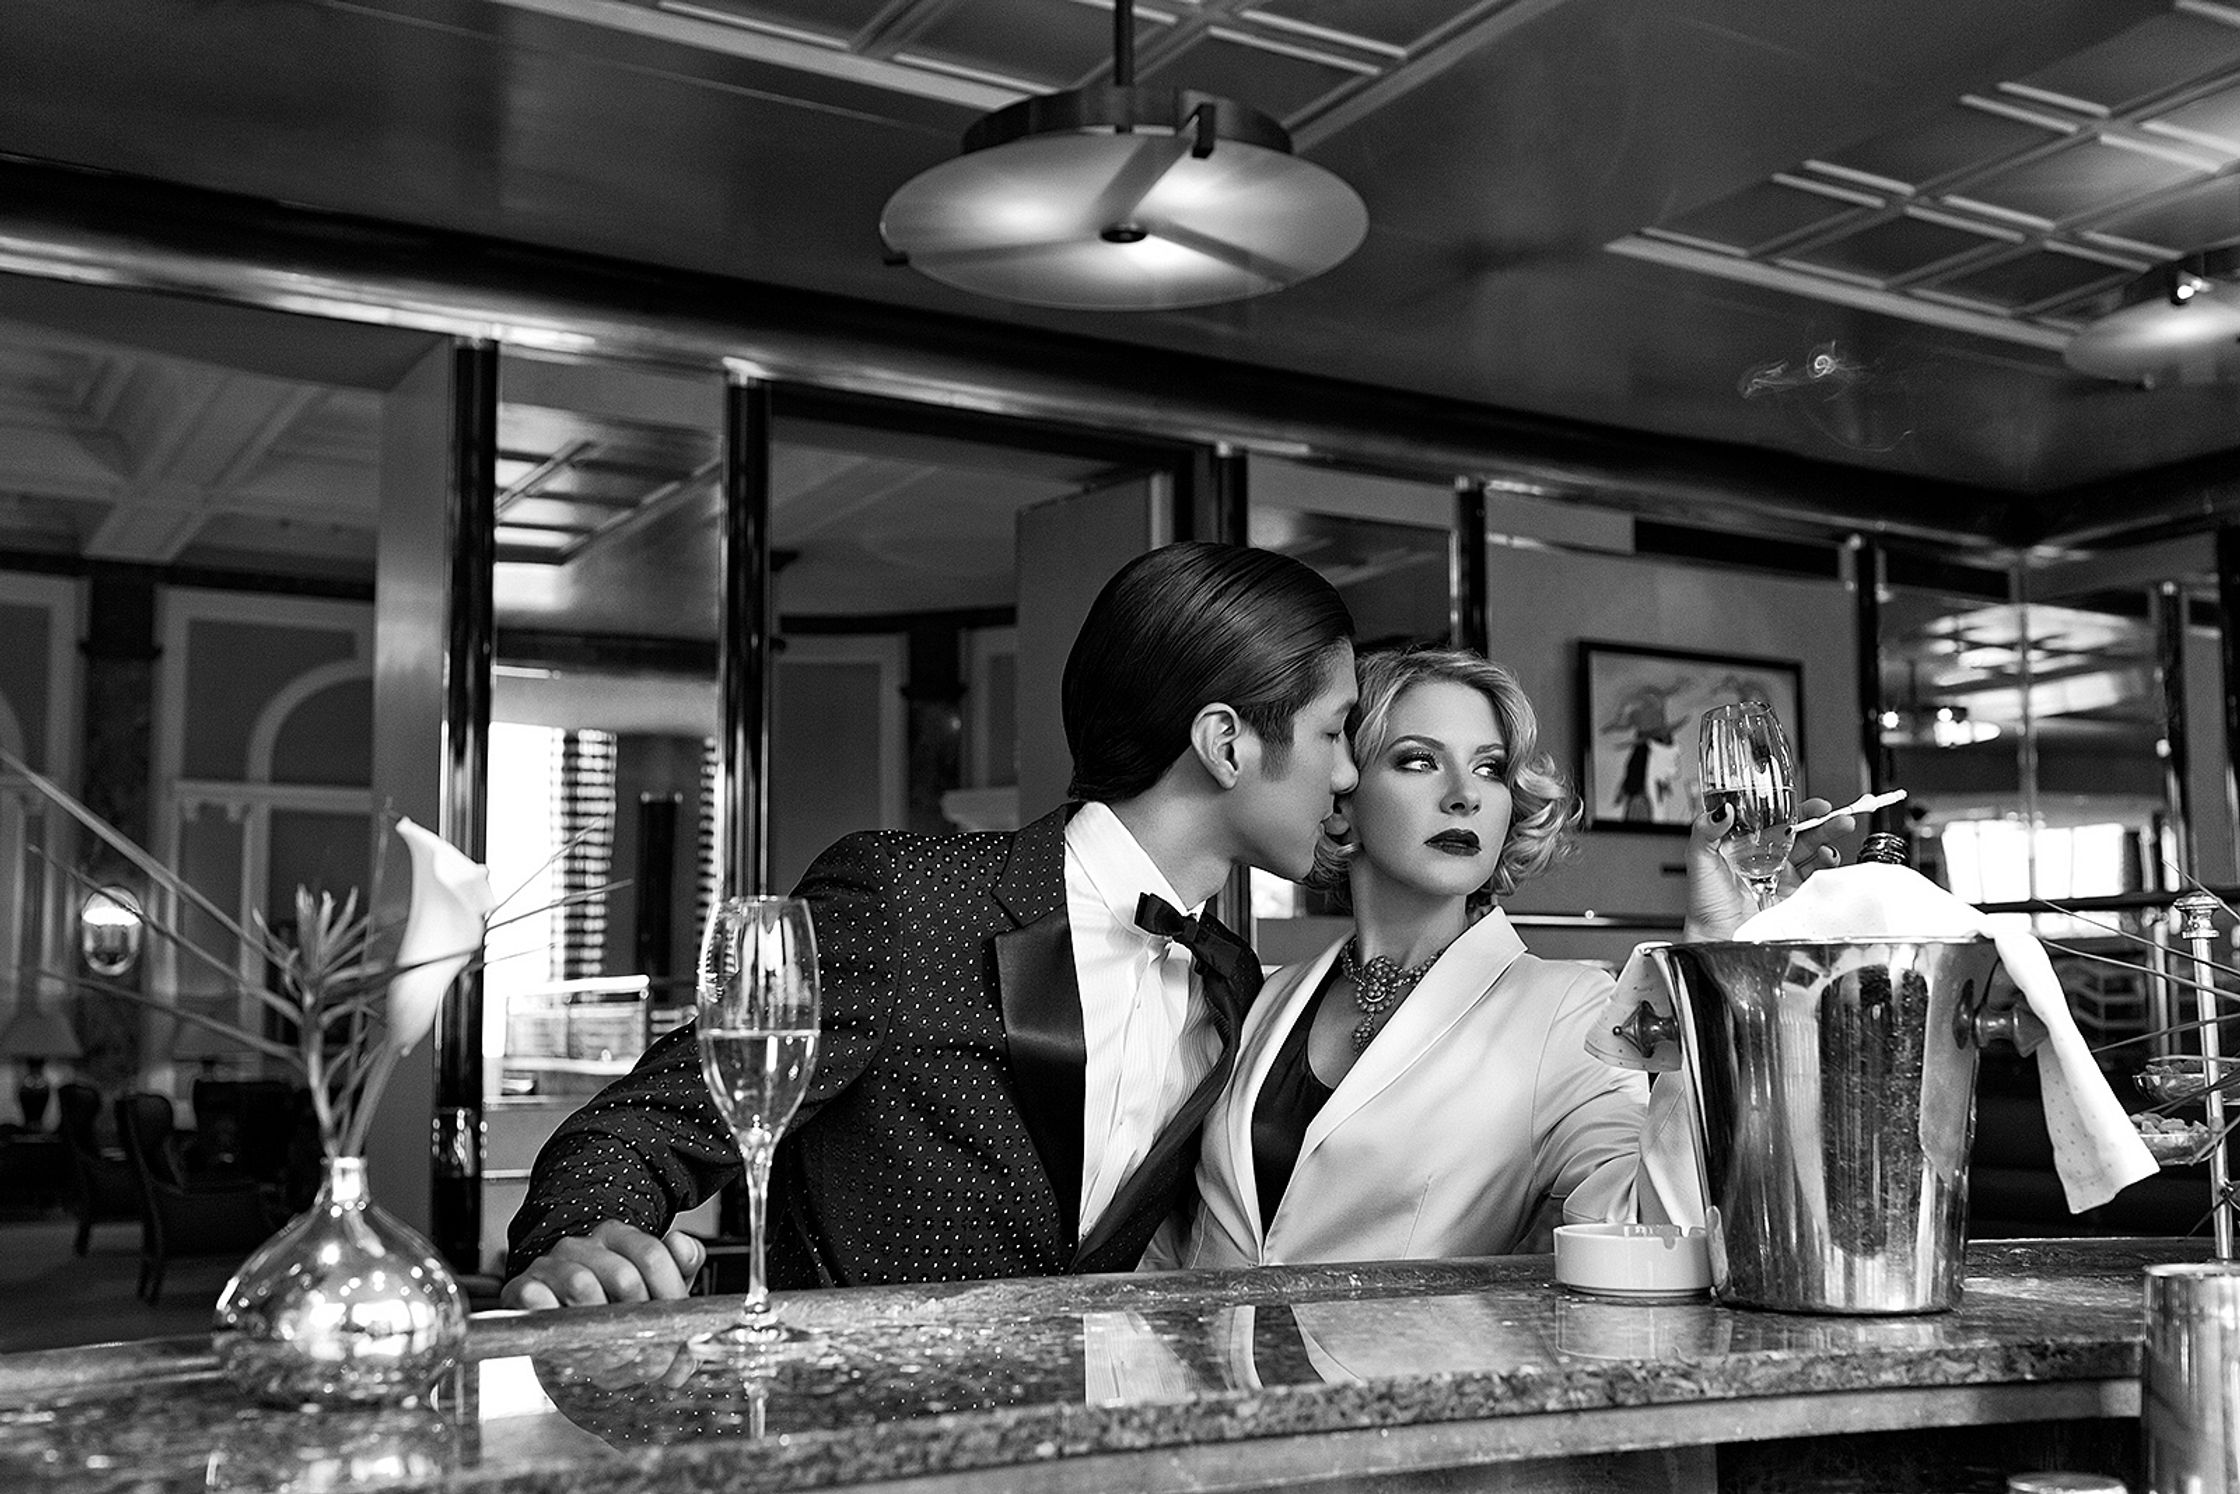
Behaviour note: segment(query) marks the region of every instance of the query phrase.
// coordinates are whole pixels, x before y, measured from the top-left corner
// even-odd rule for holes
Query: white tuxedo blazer
[[[1648,1082],[1645,1073],[1608,1066],[1586,1050],[1586,1034],[1605,1017],[1614,981],[1597,967],[1531,956],[1502,912],[1496,908],[1450,946],[1357,1060],[1305,1132],[1297,1164],[1272,1220],[1261,1220],[1251,1140],[1252,1112],[1274,1058],[1344,943],[1271,976],[1247,1018],[1232,1079],[1207,1119],[1197,1177],[1201,1205],[1181,1252],[1169,1252],[1169,1235],[1155,1243],[1145,1265],[1195,1267],[1505,1254],[1517,1248],[1545,1200],[1561,1199],[1567,1223],[1633,1219]]]

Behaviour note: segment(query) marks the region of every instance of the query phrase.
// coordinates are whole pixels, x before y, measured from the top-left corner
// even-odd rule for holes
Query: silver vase
[[[449,1268],[423,1237],[371,1203],[363,1157],[327,1157],[314,1205],[254,1252],[224,1288],[216,1309],[214,1346],[227,1376],[244,1390],[271,1404],[315,1406],[422,1404],[435,1382],[458,1361],[467,1333],[466,1302]]]

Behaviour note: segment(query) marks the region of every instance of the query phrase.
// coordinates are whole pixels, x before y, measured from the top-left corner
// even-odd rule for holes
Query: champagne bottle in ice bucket
[[[1911,867],[1905,837],[1891,832],[1877,832],[1868,835],[1861,844],[1857,860],[1861,864],[1886,864]]]

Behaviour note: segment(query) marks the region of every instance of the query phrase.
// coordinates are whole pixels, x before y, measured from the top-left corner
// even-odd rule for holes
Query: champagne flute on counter
[[[750,1243],[749,1285],[736,1322],[711,1338],[746,1347],[772,1347],[817,1336],[779,1320],[769,1301],[765,1275],[765,1218],[773,1151],[808,1087],[817,1048],[819,991],[814,931],[806,902],[780,897],[726,897],[712,911],[702,944],[697,993],[697,1036],[703,1072],[715,1104],[733,1130],[746,1168]]]
[[[1776,713],[1762,702],[1745,701],[1714,707],[1703,714],[1700,736],[1700,778],[1706,813],[1732,817],[1718,848],[1734,872],[1749,885],[1760,912],[1772,906],[1777,897],[1777,877],[1788,861],[1795,841],[1794,769],[1789,745]]]

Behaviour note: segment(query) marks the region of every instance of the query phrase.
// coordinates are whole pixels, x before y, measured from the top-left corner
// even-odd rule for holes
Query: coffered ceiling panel
[[[2188,467],[2240,448],[2230,389],[2129,389],[2071,373],[2060,351],[2133,278],[2180,255],[2240,240],[2240,8],[2198,0],[1913,0],[1844,6],[1740,0],[1146,0],[1136,11],[1144,81],[1214,89],[1282,118],[1306,156],[1352,182],[1370,208],[1370,236],[1350,262],[1267,298],[1180,312],[1112,315],[1043,311],[973,298],[884,262],[879,210],[901,184],[954,154],[974,119],[1025,96],[1105,78],[1111,10],[1097,0],[285,0],[182,6],[175,0],[14,0],[0,8],[0,153],[537,247],[734,278],[743,304],[796,290],[1073,336],[1096,357],[1177,352],[1448,399],[1573,431],[1586,449],[1611,432],[1749,459],[1764,453],[1977,488],[2027,504]],[[579,453],[517,494],[520,543],[549,553],[601,531],[600,455]],[[1831,346],[1842,387],[1751,386],[1754,369],[1805,366]],[[687,481],[698,465],[685,453],[630,469],[634,482]],[[521,442],[516,481],[569,450],[565,437]]]
[[[2148,133],[2215,150],[2230,156],[2240,156],[2240,85],[2218,88],[2206,96],[2159,114],[2149,114],[2142,119],[2141,128]]]
[[[2050,247],[2021,252],[1974,270],[1947,276],[1939,283],[1939,292],[2018,314],[2053,304],[2072,302],[2081,296],[2118,286],[2134,273],[2129,265]]]
[[[1670,216],[1611,243],[1621,253],[1718,275],[2043,348],[2057,348],[2078,329],[2115,306],[2128,285],[2157,264],[2240,240],[2240,9],[2181,0],[2176,7],[2044,66],[2001,78],[1687,213]],[[1826,226],[1805,226],[1789,241],[1764,238],[1756,221],[1769,186],[1844,185],[1867,195],[1857,213]]]
[[[1881,207],[1881,199],[1823,184],[1778,176],[1662,224],[1662,233],[1718,247],[1733,246],[1753,255],[1807,236],[1823,237],[1843,222],[1861,220],[1865,212]]]
[[[1780,263],[1814,269],[1878,285],[1917,280],[1959,260],[1984,257],[2015,240],[1990,226],[1970,224],[1922,212],[1879,217],[1808,247],[1783,253]]]
[[[1346,87],[1377,76],[1381,69],[1374,64],[1347,59],[1285,39],[1216,28],[1205,31],[1193,45],[1177,51],[1144,73],[1144,81],[1253,101],[1254,106],[1280,118],[1296,116]]]
[[[882,14],[893,9],[891,0],[693,0],[693,5],[708,14],[730,18],[738,24],[765,28],[775,33],[812,37],[843,45],[870,26]],[[688,14],[693,7],[670,3],[650,7],[676,14]]]
[[[2072,223],[2085,216],[2121,208],[2139,197],[2200,181],[2218,164],[2151,150],[2116,137],[2085,136],[2051,150],[1976,175],[1946,191],[1945,202],[2045,230]]]
[[[2113,212],[2079,236],[2083,239],[2169,261],[2195,249],[2220,245],[2240,236],[2240,176],[2223,175],[2174,192],[2163,194],[2138,205]]]
[[[2240,34],[2233,11],[2227,6],[2181,0],[2166,14],[2155,16],[2008,83],[2006,91],[2021,97],[2035,97],[2084,114],[2111,117],[2137,109],[2203,77],[2240,66]]]
[[[2014,112],[1993,99],[1963,98],[1906,124],[1829,153],[1809,164],[1827,176],[1856,177],[1868,186],[1888,191],[1920,192],[1973,169],[1985,161],[2007,159],[2057,145],[2072,134],[2075,126],[2047,117]]]
[[[909,57],[963,65],[994,77],[1022,80],[1051,91],[1067,88],[1110,67],[1114,25],[1104,9],[1078,4],[1036,4],[1021,0],[963,0],[931,16],[907,40]],[[1136,31],[1139,47],[1149,47],[1166,27],[1165,18],[1145,19],[1140,11]]]
[[[1265,25],[1289,25],[1318,32],[1368,38],[1397,48],[1419,47],[1502,7],[1497,4],[1458,5],[1452,0],[1273,0],[1251,8],[1254,17]]]

